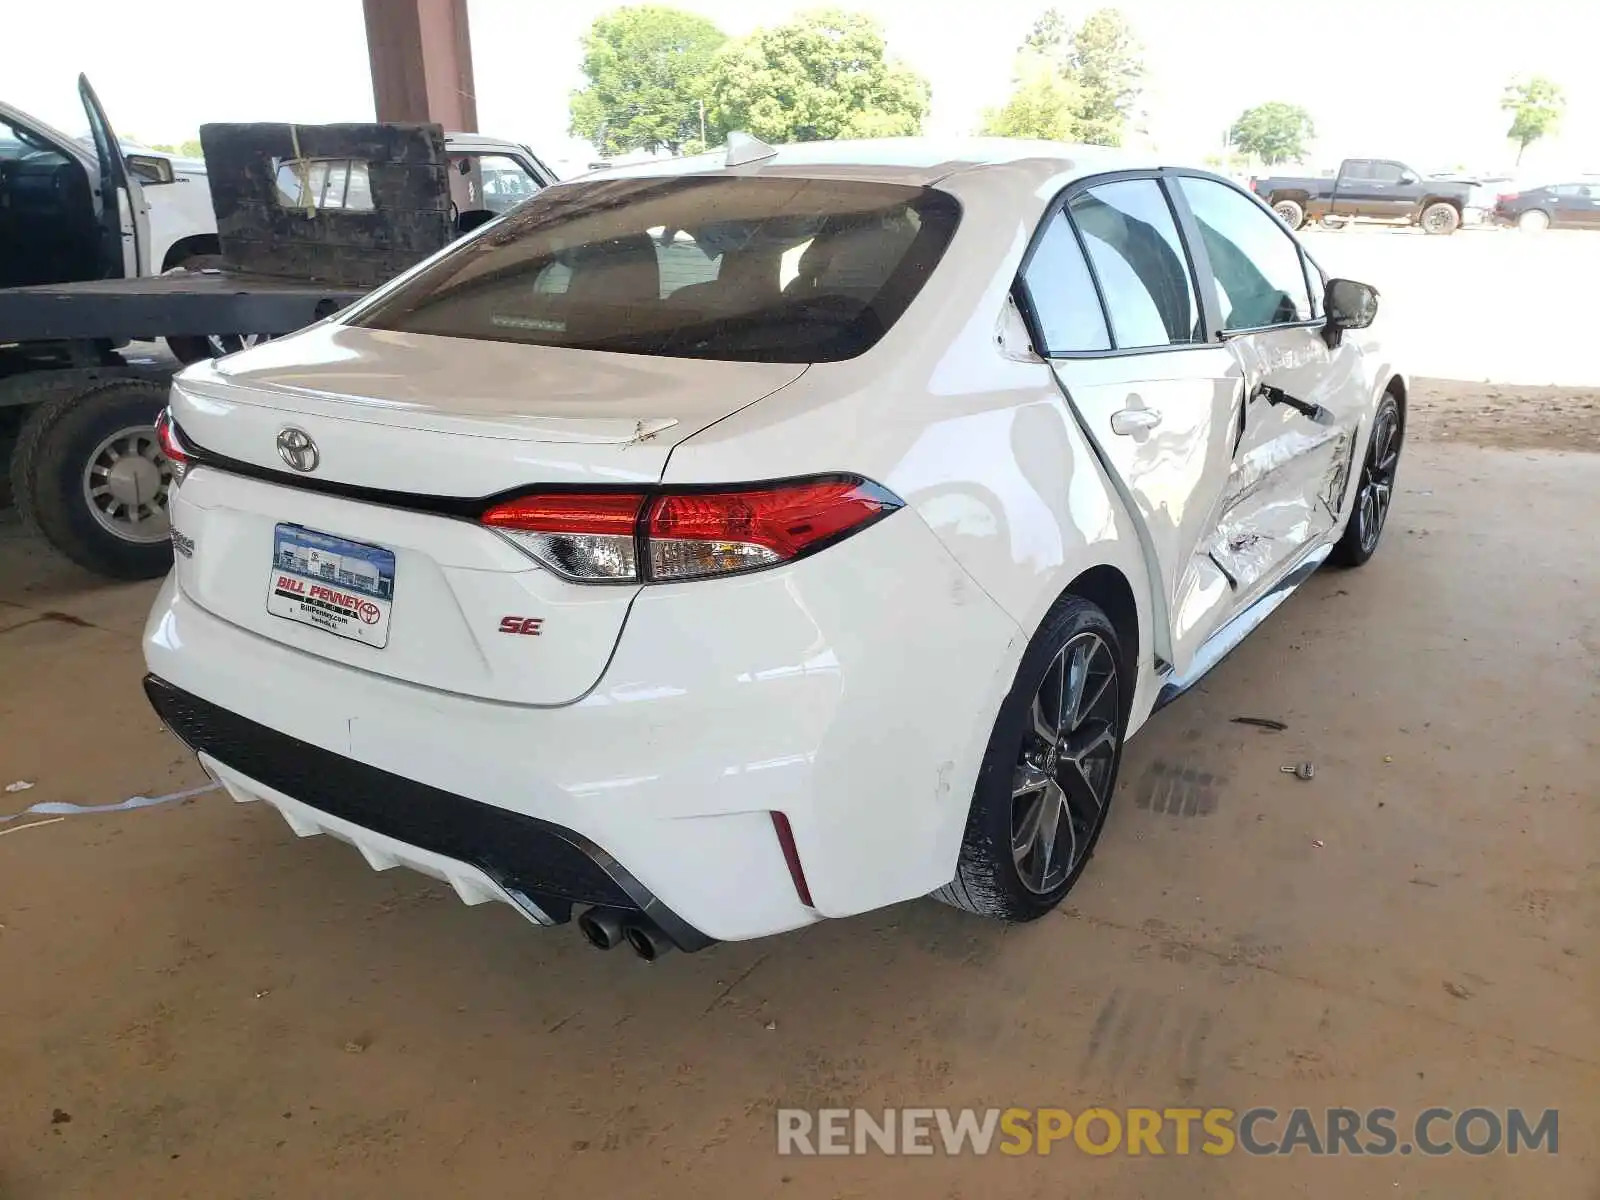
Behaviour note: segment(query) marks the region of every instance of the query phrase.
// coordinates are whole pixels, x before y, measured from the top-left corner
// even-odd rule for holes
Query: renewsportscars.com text
[[[1221,1107],[1119,1108],[1095,1106],[1075,1112],[1062,1108],[951,1109],[944,1108],[777,1110],[777,1150],[780,1155],[987,1155],[1048,1155],[1055,1151],[1089,1154],[1166,1155],[1339,1156],[1559,1153],[1559,1110],[1430,1107],[1405,1120],[1392,1108],[1279,1109],[1258,1106],[1242,1110]]]

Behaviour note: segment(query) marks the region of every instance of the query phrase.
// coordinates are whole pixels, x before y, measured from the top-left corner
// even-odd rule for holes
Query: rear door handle
[[[1158,426],[1163,418],[1158,410],[1142,408],[1138,409],[1128,408],[1116,412],[1111,415],[1110,426],[1114,434],[1125,436],[1139,437]]]

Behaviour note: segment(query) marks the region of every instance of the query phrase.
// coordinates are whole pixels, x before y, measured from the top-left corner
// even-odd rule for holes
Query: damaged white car
[[[269,801],[299,834],[328,833],[354,843],[374,867],[406,865],[447,880],[466,901],[503,900],[542,925],[575,917],[595,945],[630,944],[642,955],[773,933],[927,894],[1010,921],[1036,918],[1058,904],[1084,869],[1105,822],[1125,739],[1229,651],[1325,559],[1356,566],[1375,553],[1389,507],[1405,422],[1406,382],[1368,334],[1378,297],[1363,283],[1328,279],[1268,207],[1226,179],[1090,148],[1010,141],[947,144],[909,140],[767,148],[741,139],[727,154],[633,168],[554,187],[327,322],[179,376],[160,435],[182,478],[170,501],[177,563],[145,634],[151,702],[237,799]]]

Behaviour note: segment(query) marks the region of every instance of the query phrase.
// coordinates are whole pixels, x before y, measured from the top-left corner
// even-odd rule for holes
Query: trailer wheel
[[[113,579],[157,578],[171,568],[172,554],[167,506],[173,472],[156,439],[153,423],[166,402],[166,389],[145,380],[117,379],[59,397],[37,408],[23,427],[12,458],[12,482],[16,502],[25,523],[35,528],[58,550],[84,568]]]
[[[223,356],[270,340],[270,335],[213,334],[209,335],[168,335],[164,339],[172,355],[186,365]],[[224,268],[225,260],[221,254],[195,254],[176,263],[174,269],[180,268],[189,271],[198,271]]]

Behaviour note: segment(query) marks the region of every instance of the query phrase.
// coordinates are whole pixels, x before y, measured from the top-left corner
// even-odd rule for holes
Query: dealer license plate
[[[387,644],[395,577],[395,555],[389,550],[288,524],[277,524],[267,606],[269,612],[379,649]]]

